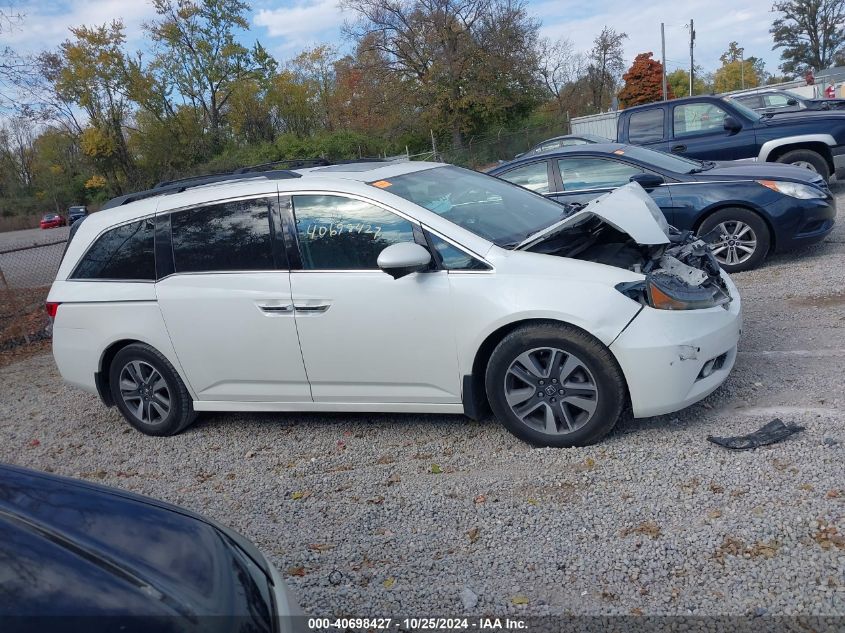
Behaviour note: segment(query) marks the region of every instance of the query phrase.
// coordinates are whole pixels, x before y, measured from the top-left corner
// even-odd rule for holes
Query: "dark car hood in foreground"
[[[731,180],[735,179],[776,180],[784,180],[809,184],[822,185],[827,189],[823,179],[820,175],[808,169],[780,163],[759,163],[748,161],[736,161],[734,162],[720,162],[714,167],[702,172],[689,175],[697,180]]]
[[[130,493],[0,464],[0,616],[86,616],[182,616],[171,620],[184,631],[192,621],[199,626],[199,617],[219,615],[246,617],[252,631],[272,630],[272,600],[267,576],[244,550],[237,546],[227,530],[184,510]]]

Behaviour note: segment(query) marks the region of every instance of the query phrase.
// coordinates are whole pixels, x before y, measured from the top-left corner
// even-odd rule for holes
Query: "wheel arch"
[[[505,324],[488,334],[476,351],[472,365],[472,373],[463,377],[462,390],[462,399],[466,416],[474,420],[478,420],[491,411],[486,392],[486,375],[487,365],[494,349],[505,337],[518,328],[533,325],[563,325],[578,331],[608,349],[622,377],[625,391],[625,406],[630,406],[630,397],[627,383],[627,379],[612,350],[594,335],[583,328],[564,320],[545,318],[523,318]]]
[[[769,231],[770,237],[770,241],[769,252],[775,252],[777,244],[777,239],[774,227],[769,217],[758,208],[745,202],[724,201],[720,201],[701,212],[694,222],[693,227],[693,231],[697,234],[702,224],[711,216],[717,212],[722,210],[734,208],[746,210],[754,213],[759,216],[766,225]]]
[[[806,140],[792,142],[775,146],[770,149],[765,157],[765,162],[777,162],[779,158],[789,152],[797,150],[806,150],[814,152],[823,157],[828,165],[831,174],[835,173],[835,166],[831,149],[829,144],[821,140]]]

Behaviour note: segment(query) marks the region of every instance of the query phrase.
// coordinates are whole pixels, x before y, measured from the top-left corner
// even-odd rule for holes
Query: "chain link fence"
[[[50,287],[55,277],[65,249],[66,238],[41,244],[8,248],[0,251],[0,351],[41,340],[49,337],[49,321],[44,306]]]

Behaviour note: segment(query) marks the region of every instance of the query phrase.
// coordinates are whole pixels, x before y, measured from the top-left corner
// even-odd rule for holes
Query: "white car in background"
[[[725,381],[734,363],[741,324],[740,295],[701,241],[670,229],[650,197],[634,183],[579,208],[567,207],[493,177],[438,162],[364,162],[287,170],[251,171],[180,181],[116,199],[77,225],[47,301],[54,320],[53,351],[61,374],[68,382],[99,395],[106,405],[116,405],[131,425],[150,436],[180,433],[202,411],[428,412],[482,416],[489,405],[499,420],[517,436],[536,445],[569,446],[593,443],[610,431],[628,405],[636,418],[668,413],[702,399]]]

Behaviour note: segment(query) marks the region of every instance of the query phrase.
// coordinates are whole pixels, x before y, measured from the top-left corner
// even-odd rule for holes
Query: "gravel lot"
[[[305,610],[315,615],[600,614],[845,614],[845,358],[845,219],[841,219],[834,233],[823,243],[801,253],[772,257],[762,269],[734,276],[744,297],[746,326],[737,365],[727,385],[704,401],[679,414],[623,423],[603,444],[585,449],[530,449],[493,422],[474,423],[458,416],[382,415],[207,415],[180,437],[155,439],[132,432],[115,411],[102,408],[96,398],[63,385],[48,354],[0,369],[0,460],[91,480],[161,498],[209,515],[249,536],[280,567]],[[805,425],[806,431],[770,448],[731,453],[704,440],[707,434],[731,435],[749,432],[776,417]],[[839,186],[839,209],[845,208],[845,186]]]

